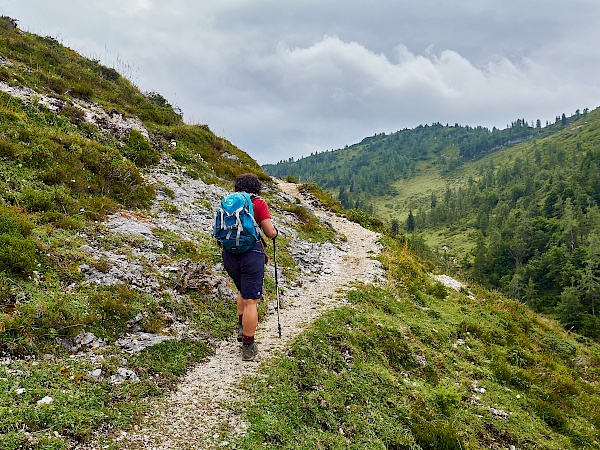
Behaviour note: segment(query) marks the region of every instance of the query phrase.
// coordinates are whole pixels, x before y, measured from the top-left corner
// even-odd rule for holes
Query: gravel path
[[[190,371],[170,397],[156,402],[142,425],[133,433],[123,433],[116,438],[120,449],[201,449],[228,448],[228,443],[220,436],[223,431],[244,433],[247,426],[230,407],[244,397],[239,387],[244,377],[257,375],[262,362],[275,356],[282,354],[289,342],[325,311],[344,302],[339,294],[352,281],[374,282],[383,276],[379,263],[371,258],[381,251],[377,234],[330,212],[315,208],[315,214],[329,221],[336,230],[347,237],[347,241],[338,247],[331,246],[321,255],[327,267],[331,269],[306,279],[299,288],[294,290],[294,296],[289,298],[281,294],[282,307],[280,311],[283,338],[278,337],[276,311],[271,310],[259,325],[256,335],[259,353],[255,361],[246,363],[241,360],[241,345],[232,338],[219,343],[213,356]],[[281,182],[278,187],[289,195],[302,199],[295,185]]]

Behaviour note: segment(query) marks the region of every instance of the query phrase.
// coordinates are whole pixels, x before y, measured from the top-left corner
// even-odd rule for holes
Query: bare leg
[[[243,312],[242,322],[244,335],[250,337],[254,336],[258,323],[258,314],[257,310],[258,300],[254,299],[248,299],[242,298]]]
[[[243,307],[244,309],[243,299],[241,293],[238,292],[237,301],[237,306],[238,316],[244,315],[243,314]]]

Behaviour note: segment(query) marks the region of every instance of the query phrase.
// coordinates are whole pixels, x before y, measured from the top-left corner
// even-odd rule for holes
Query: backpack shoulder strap
[[[251,194],[249,194],[245,192],[237,192],[240,194],[244,197],[246,205],[252,217],[254,216],[254,209],[253,207]]]
[[[253,222],[256,232],[259,237],[261,241],[264,241],[262,234],[262,231],[254,216],[254,208],[252,202],[252,200],[261,198],[259,195],[242,192],[247,198],[249,205],[249,212]]]

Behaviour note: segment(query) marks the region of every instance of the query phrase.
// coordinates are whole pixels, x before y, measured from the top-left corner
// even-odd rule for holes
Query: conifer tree
[[[390,232],[392,236],[396,236],[399,234],[400,228],[399,223],[397,219],[392,219],[391,223]]]
[[[412,210],[410,210],[409,213],[407,220],[407,231],[409,232],[413,232],[415,229],[415,219],[413,215]]]

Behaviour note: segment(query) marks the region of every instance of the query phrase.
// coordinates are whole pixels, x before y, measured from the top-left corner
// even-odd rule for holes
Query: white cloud
[[[128,15],[132,15],[153,9],[152,0],[127,0],[123,1],[113,0],[94,0],[91,2],[94,6],[94,10],[104,11],[104,13],[114,16],[119,16],[124,14]],[[66,0],[70,2],[74,0]]]
[[[398,63],[391,62],[385,55],[377,54],[354,42],[345,43],[336,37],[327,37],[307,48],[288,48],[280,44],[274,54],[254,62],[253,69],[270,73],[271,90],[279,94],[278,100],[289,108],[304,109],[320,117],[347,108],[361,106],[373,113],[381,109],[380,115],[386,115],[386,107],[392,108],[406,100],[419,96],[428,107],[435,101],[440,105],[449,104],[461,99],[484,103],[504,97],[509,89],[524,94],[538,91],[525,72],[506,58],[489,64],[484,68],[477,68],[466,58],[451,50],[445,50],[439,55],[415,55],[402,45],[397,47]],[[362,117],[363,112],[359,110],[355,113]]]
[[[151,5],[151,1],[149,0],[128,0],[130,1],[126,2],[127,10],[130,13],[135,13],[146,10],[150,9]]]

